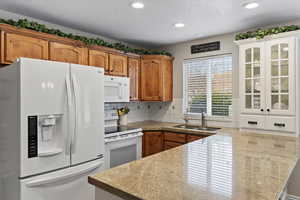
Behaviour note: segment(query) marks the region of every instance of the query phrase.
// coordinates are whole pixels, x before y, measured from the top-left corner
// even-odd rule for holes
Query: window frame
[[[184,62],[188,60],[196,60],[194,59],[201,60],[205,60],[215,58],[222,58],[226,56],[231,56],[232,60],[232,72],[231,70],[232,76],[232,84],[231,82],[232,90],[232,111],[234,111],[233,106],[233,95],[234,87],[233,89],[234,75],[234,64],[233,66],[234,61],[233,54],[231,53],[227,53],[225,54],[215,55],[200,57],[184,59],[183,63],[182,61],[183,74],[182,72],[183,82],[183,89],[182,87],[183,93],[183,98],[182,111],[184,115],[191,117],[196,119],[201,117],[201,114],[199,113],[188,113],[187,110],[187,104],[188,106],[187,97],[187,72]],[[233,113],[229,116],[220,116],[214,115],[210,116],[206,116],[206,119],[209,121],[231,122],[233,119],[233,115],[235,114],[232,112]]]

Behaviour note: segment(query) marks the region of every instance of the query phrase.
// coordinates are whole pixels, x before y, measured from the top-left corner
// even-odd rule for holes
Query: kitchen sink
[[[181,124],[179,125],[173,126],[177,128],[188,129],[203,131],[208,131],[213,132],[218,130],[221,128],[211,127],[205,127],[197,126],[187,125]]]

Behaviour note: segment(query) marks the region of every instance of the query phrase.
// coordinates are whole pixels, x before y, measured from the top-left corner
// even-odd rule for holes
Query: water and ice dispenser
[[[38,116],[29,116],[28,119],[28,157],[30,158],[35,157],[52,156],[63,152],[64,144],[64,139],[62,123],[62,115],[42,115]]]

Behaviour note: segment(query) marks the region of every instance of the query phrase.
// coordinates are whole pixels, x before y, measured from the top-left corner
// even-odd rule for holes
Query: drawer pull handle
[[[257,142],[255,141],[248,141],[248,145],[249,144],[257,145]]]
[[[274,147],[277,148],[285,148],[285,145],[279,144],[274,144]]]
[[[258,123],[257,121],[248,121],[248,124],[255,125],[259,124]]]
[[[283,123],[274,123],[274,126],[281,127],[285,127],[285,124]]]

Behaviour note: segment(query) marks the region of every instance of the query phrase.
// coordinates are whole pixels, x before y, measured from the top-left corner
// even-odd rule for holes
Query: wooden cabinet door
[[[187,142],[192,142],[203,138],[207,136],[202,135],[204,136],[200,135],[187,135]]]
[[[182,144],[186,143],[186,136],[187,136],[186,134],[178,133],[168,132],[164,132],[164,140],[166,141],[170,141],[180,143],[184,143]]]
[[[140,60],[135,58],[128,58],[128,72],[130,80],[130,99],[131,101],[135,101],[139,100],[139,96],[140,82]]]
[[[162,74],[160,61],[156,60],[147,60],[147,59],[142,61],[141,70],[141,99],[144,101],[160,101],[162,96],[161,91],[162,83],[161,85],[162,78]]]
[[[14,62],[17,58],[22,57],[32,58],[39,59],[48,59],[48,42],[44,40],[38,39],[31,37],[20,35],[9,33],[5,33],[4,36],[4,47],[1,48],[4,50],[4,54],[2,58],[2,63],[7,64]]]
[[[143,139],[143,157],[151,155],[163,151],[163,133],[161,132],[144,132]]]
[[[109,70],[109,58],[108,53],[96,50],[89,50],[89,57],[88,59],[89,63],[88,63],[90,66],[103,67],[106,74]]]
[[[70,45],[54,42],[50,42],[50,55],[49,59],[55,61],[65,62],[70,63],[86,65],[88,64],[87,56],[88,58],[88,52],[87,48],[83,48],[77,47]]]
[[[110,54],[109,57],[109,71],[110,75],[121,76],[127,76],[128,73],[127,68],[127,57],[122,55],[118,55]]]
[[[182,143],[173,142],[169,141],[165,141],[164,144],[164,150],[166,150],[177,147],[183,145]]]
[[[163,63],[163,90],[162,101],[172,101],[173,99],[173,62],[170,60],[164,60]]]

